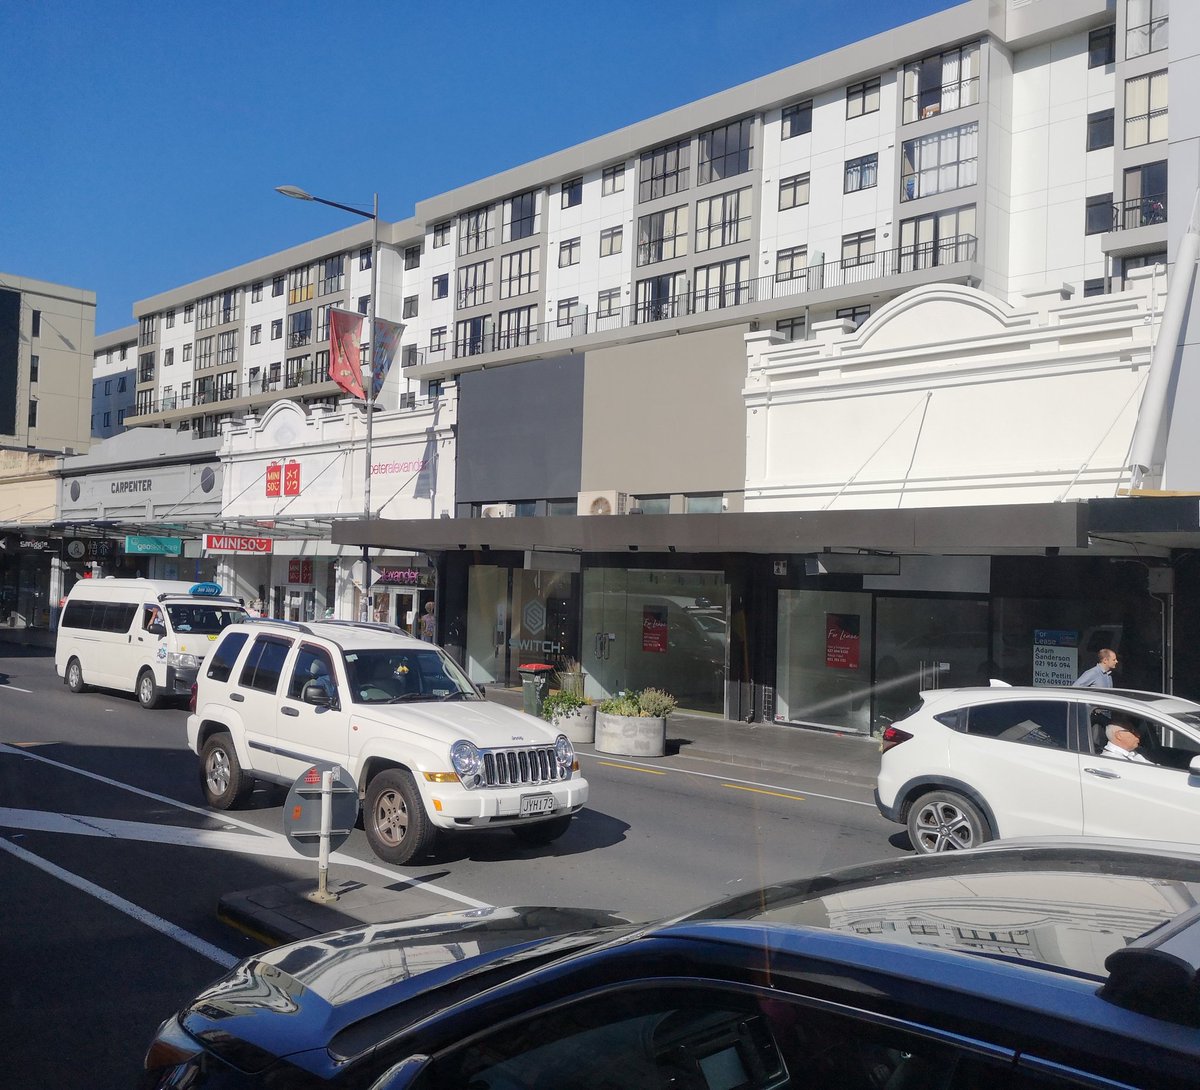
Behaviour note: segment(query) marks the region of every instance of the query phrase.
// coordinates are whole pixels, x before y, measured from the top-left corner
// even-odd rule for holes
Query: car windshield
[[[367,704],[384,704],[420,701],[475,700],[480,698],[475,688],[451,659],[436,647],[407,649],[390,648],[347,650],[345,658],[353,702]]]
[[[247,612],[239,606],[208,603],[188,603],[167,603],[165,607],[173,630],[178,633],[190,633],[210,635],[219,633],[232,624],[242,623],[247,620]]]

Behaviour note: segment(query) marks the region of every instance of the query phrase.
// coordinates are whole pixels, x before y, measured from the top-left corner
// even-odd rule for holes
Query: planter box
[[[596,706],[587,705],[568,712],[554,715],[550,722],[554,729],[564,734],[574,743],[591,743],[595,740],[596,724]]]
[[[620,716],[597,712],[595,732],[595,747],[597,752],[629,756],[665,756],[666,718]]]
[[[584,698],[585,675],[582,671],[574,672],[567,672],[559,671],[559,688],[564,692],[569,692],[581,698]]]

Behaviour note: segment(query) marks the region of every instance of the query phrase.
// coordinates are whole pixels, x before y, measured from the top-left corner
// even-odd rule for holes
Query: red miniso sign
[[[205,534],[205,550],[210,553],[239,553],[268,554],[272,552],[273,544],[273,539],[264,537],[254,537],[235,535],[213,534]]]

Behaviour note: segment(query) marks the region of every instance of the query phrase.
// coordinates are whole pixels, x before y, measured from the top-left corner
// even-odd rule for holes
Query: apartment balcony
[[[1102,250],[1107,255],[1128,255],[1146,251],[1162,249],[1167,243],[1168,197],[1165,193],[1129,199],[1113,205],[1112,229],[1103,235],[1101,241]]]
[[[326,377],[323,369],[310,366],[284,375],[194,388],[186,395],[179,393],[140,402],[136,414],[125,418],[128,425],[168,424],[203,411],[212,411],[214,406],[220,406],[219,411],[240,413],[284,399],[312,400],[341,394],[340,388]]]
[[[409,378],[438,379],[473,367],[479,356],[502,356],[501,362],[628,341],[641,336],[666,335],[741,321],[749,322],[810,306],[828,306],[882,293],[895,294],[921,283],[979,281],[976,236],[962,235],[930,243],[813,265],[783,274],[771,274],[751,280],[733,282],[707,291],[689,290],[681,294],[632,303],[603,312],[581,310],[561,319],[507,329],[490,329],[477,336],[461,337],[422,349],[407,346],[401,355],[401,366]],[[650,276],[652,267],[639,271]]]

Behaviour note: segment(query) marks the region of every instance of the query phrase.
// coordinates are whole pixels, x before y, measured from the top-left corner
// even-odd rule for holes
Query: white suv
[[[927,853],[970,847],[997,837],[1061,834],[1168,840],[1200,846],[1200,705],[1178,697],[1128,690],[1087,688],[999,687],[924,691],[917,709],[884,730],[875,801],[885,818],[907,826],[914,850]],[[1134,751],[1146,760],[1106,755],[1107,725],[1119,723],[1138,738]]]
[[[338,763],[353,776],[363,801],[365,833],[374,853],[387,863],[404,864],[431,850],[440,831],[504,827],[528,843],[545,844],[561,836],[589,796],[571,742],[539,719],[485,700],[446,653],[391,626],[349,622],[292,623],[262,620],[228,627],[198,678],[195,711],[187,721],[188,745],[200,758],[200,780],[207,802],[223,810],[244,802],[258,779],[287,785],[316,762]]]

